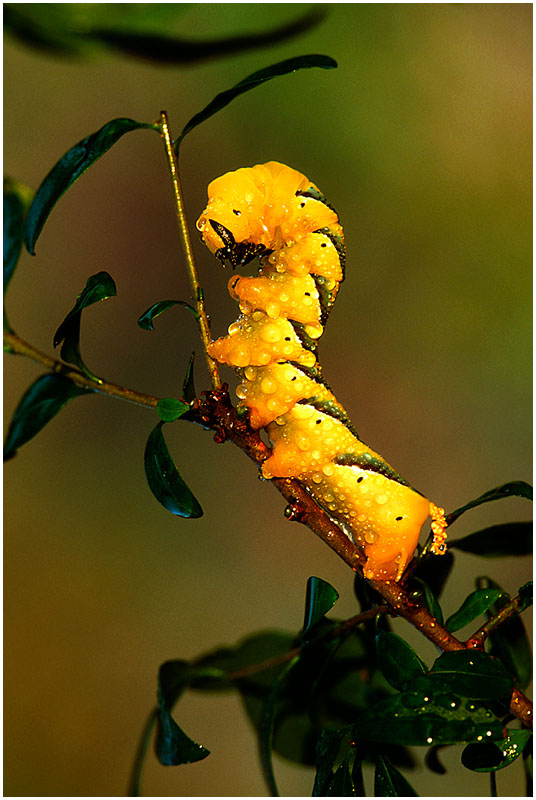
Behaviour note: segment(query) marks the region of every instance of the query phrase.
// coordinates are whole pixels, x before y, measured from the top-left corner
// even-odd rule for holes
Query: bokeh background
[[[152,121],[166,108],[176,132],[217,93],[258,69],[293,55],[322,52],[338,60],[337,71],[309,70],[272,81],[239,99],[192,134],[183,145],[181,166],[190,221],[203,209],[208,181],[229,170],[273,159],[290,164],[312,178],[336,206],[346,229],[348,274],[320,347],[325,373],[364,438],[416,486],[449,510],[508,480],[531,480],[531,4],[331,4],[321,25],[275,47],[188,67],[160,66],[108,52],[82,60],[45,54],[6,36],[4,54],[5,172],[35,188],[68,147],[116,116]],[[282,497],[258,480],[253,465],[229,444],[216,446],[210,434],[184,423],[167,427],[168,446],[206,513],[200,521],[179,520],[158,506],[146,484],[143,467],[144,443],[156,420],[153,412],[98,396],[75,400],[5,468],[5,794],[16,796],[124,796],[139,733],[154,702],[158,664],[170,658],[188,658],[266,627],[296,630],[302,622],[306,579],[317,574],[340,591],[337,615],[355,614],[351,575],[346,566],[306,529],[284,521]],[[117,281],[118,297],[85,311],[81,342],[87,365],[108,379],[159,396],[174,396],[180,387],[191,350],[200,350],[192,318],[177,308],[161,317],[151,334],[138,328],[137,317],[157,299],[189,297],[162,148],[157,135],[142,130],[127,135],[64,196],[50,217],[33,258],[24,253],[8,294],[8,312],[14,329],[39,348],[52,353],[52,336],[90,274],[107,269]],[[259,796],[265,794],[252,733],[236,698],[189,695],[181,703],[177,718],[186,731],[213,752],[206,761],[180,768],[163,768],[150,753],[144,778],[144,794],[156,796]],[[177,4],[178,17],[165,30],[193,37],[260,31],[298,16],[304,4]],[[530,576],[528,559],[481,560],[457,553],[457,566],[442,605],[449,614],[474,587],[474,576],[488,573],[512,593]],[[452,747],[442,757],[449,773],[440,778],[418,766],[408,777],[421,795],[488,796],[488,780],[459,766],[460,748]],[[221,335],[237,312],[225,294],[226,276],[196,240],[196,251],[215,334]],[[514,499],[481,507],[458,521],[453,538],[496,522],[528,518],[527,502]],[[27,360],[6,358],[5,413],[6,425],[22,393],[43,370]],[[275,759],[282,795],[310,795],[314,771]],[[511,770],[498,778],[499,793],[522,795],[522,778]],[[411,639],[428,662],[436,656],[431,644]],[[196,375],[198,391],[209,386],[200,357]]]

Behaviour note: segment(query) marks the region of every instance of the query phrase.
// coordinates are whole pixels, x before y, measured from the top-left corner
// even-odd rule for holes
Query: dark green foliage
[[[495,604],[502,595],[502,593],[499,589],[479,589],[469,595],[462,604],[459,610],[449,617],[446,621],[445,626],[450,632],[454,632],[462,628],[484,613]]]
[[[402,774],[390,761],[386,756],[378,755],[376,758],[376,765],[374,779],[374,796],[379,797],[394,797],[398,796],[407,797],[418,795]]]
[[[334,605],[339,597],[338,592],[327,582],[315,576],[308,578],[307,586],[305,616],[302,637],[315,626]]]
[[[164,300],[154,304],[145,311],[138,319],[138,324],[142,329],[150,331],[154,330],[153,321],[164,312],[175,305],[179,305],[186,308],[197,318],[197,313],[193,307],[187,302],[180,300]]]
[[[180,475],[167,448],[162,431],[163,422],[159,422],[151,433],[147,442],[144,459],[146,476],[148,484],[156,498],[167,510],[176,515],[187,518],[200,518],[203,514],[202,508]],[[188,406],[184,406],[186,411]]]
[[[195,352],[192,352],[190,357],[188,366],[183,383],[182,391],[184,399],[188,403],[192,403],[196,398],[196,392],[194,382],[194,374]]]
[[[502,485],[486,492],[480,496],[461,507],[446,515],[447,520],[450,525],[460,516],[467,511],[484,503],[509,497],[517,496],[532,500],[533,495],[532,486],[526,482],[522,481],[514,481]]]
[[[171,708],[186,688],[190,679],[192,670],[188,663],[174,661],[163,664],[160,669],[158,683],[158,720],[156,746],[156,753],[161,763],[167,766],[184,764],[198,761],[207,757],[210,751],[188,737],[171,716]]]
[[[308,30],[324,18],[323,9],[311,9],[292,21],[266,31],[210,39],[190,38],[178,35],[169,36],[169,27],[188,10],[189,4],[163,3],[139,4],[85,4],[81,11],[78,4],[60,4],[43,4],[4,4],[4,25],[7,32],[17,37],[26,44],[47,52],[77,56],[83,56],[101,49],[115,51],[127,56],[139,57],[162,64],[191,65],[211,59],[234,55],[283,42]]]
[[[194,115],[184,127],[176,142],[177,152],[184,137],[196,127],[224,108],[235,98],[248,91],[275,77],[282,76],[305,68],[320,67],[326,69],[331,69],[337,67],[337,63],[330,57],[323,55],[307,55],[287,59],[260,70],[250,75],[231,88],[220,93],[201,111]]]
[[[63,342],[60,352],[62,359],[68,363],[76,365],[87,377],[99,381],[87,368],[82,359],[80,351],[80,328],[82,311],[89,306],[103,300],[117,295],[115,283],[111,276],[106,272],[102,271],[90,277],[87,282],[85,287],[78,296],[74,306],[56,331],[53,342],[55,348]]]
[[[68,378],[58,373],[49,373],[38,378],[29,388],[23,396],[16,409],[9,428],[4,446],[4,461],[14,456],[18,448],[34,437],[63,407],[70,400],[78,396],[90,394],[91,391],[77,386]]]
[[[510,730],[506,738],[493,742],[474,743],[467,745],[462,754],[462,763],[466,768],[479,772],[490,772],[499,770],[508,766],[520,756],[532,735],[531,731],[525,730]]]
[[[507,556],[530,555],[533,549],[533,527],[532,522],[512,522],[493,526],[477,531],[466,536],[449,542],[449,548],[455,548],[467,552],[486,557],[502,557]]]
[[[23,242],[24,219],[32,201],[33,193],[30,188],[10,178],[5,178],[3,185],[3,201],[4,205],[3,218],[3,271],[4,295],[9,284],[18,261]]]
[[[498,658],[504,666],[513,677],[518,688],[523,689],[528,686],[532,678],[532,654],[530,645],[522,618],[518,613],[505,621],[490,634],[488,641],[489,652]],[[511,597],[489,578],[479,580],[488,587],[501,592],[500,596],[488,612],[488,617],[497,614],[509,601]],[[525,584],[519,591],[520,596],[524,597],[520,611],[527,607],[523,604],[531,599],[529,587]],[[532,587],[531,581],[528,586]]]
[[[156,125],[139,122],[126,118],[118,118],[109,122],[97,131],[83,139],[66,152],[44,179],[36,193],[25,222],[24,239],[26,247],[31,254],[35,256],[35,245],[49,215],[58,200],[79,177],[103,155],[125,134],[131,131],[144,128],[157,130]]]
[[[157,405],[157,411],[162,421],[169,423],[179,419],[189,408],[189,406],[180,400],[173,398],[162,398]]]
[[[413,679],[427,672],[427,667],[410,645],[398,635],[391,632],[378,629],[376,636],[376,648],[378,660],[378,665],[389,684],[396,689],[403,689]]]

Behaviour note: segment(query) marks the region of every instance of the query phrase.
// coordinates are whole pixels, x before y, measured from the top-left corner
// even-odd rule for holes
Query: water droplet
[[[428,744],[431,744],[433,742],[433,738],[432,737],[428,737],[426,740]]]

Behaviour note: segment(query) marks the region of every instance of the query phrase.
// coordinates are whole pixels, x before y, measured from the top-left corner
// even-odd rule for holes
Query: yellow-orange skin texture
[[[227,173],[208,186],[208,205],[196,223],[208,248],[215,254],[224,244],[208,220],[213,220],[229,230],[237,244],[249,243],[266,247],[257,277],[231,277],[228,288],[231,296],[240,303],[241,316],[229,326],[228,335],[213,342],[209,353],[221,363],[235,367],[242,380],[237,389],[240,405],[249,409],[251,426],[268,430],[273,446],[272,455],[262,466],[264,478],[287,477],[297,478],[323,508],[341,524],[346,534],[363,549],[366,559],[364,577],[379,580],[399,580],[413,555],[423,524],[429,514],[430,502],[412,488],[377,470],[394,472],[384,460],[356,437],[340,404],[322,380],[313,345],[323,333],[319,288],[328,293],[332,304],[343,276],[341,255],[334,243],[344,237],[336,213],[325,203],[318,190],[304,175],[275,161]],[[359,466],[336,463],[341,456],[359,458]],[[309,340],[306,348],[292,323],[299,323]]]

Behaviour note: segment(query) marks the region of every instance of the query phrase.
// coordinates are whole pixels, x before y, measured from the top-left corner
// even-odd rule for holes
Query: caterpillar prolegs
[[[258,257],[260,265],[257,277],[231,276],[227,288],[240,307],[240,317],[228,327],[228,335],[213,342],[209,354],[218,361],[234,367],[242,382],[236,389],[240,407],[249,409],[251,427],[267,429],[273,447],[272,454],[262,465],[263,476],[297,478],[367,557],[363,575],[378,580],[400,579],[415,550],[424,521],[431,516],[433,536],[432,553],[445,553],[446,522],[442,511],[407,483],[385,460],[361,441],[344,409],[326,383],[316,357],[317,344],[344,276],[345,258],[344,234],[336,213],[316,186],[299,172],[275,161],[227,173],[209,184],[207,206],[196,223],[205,244],[223,263],[228,260],[234,269]]]

